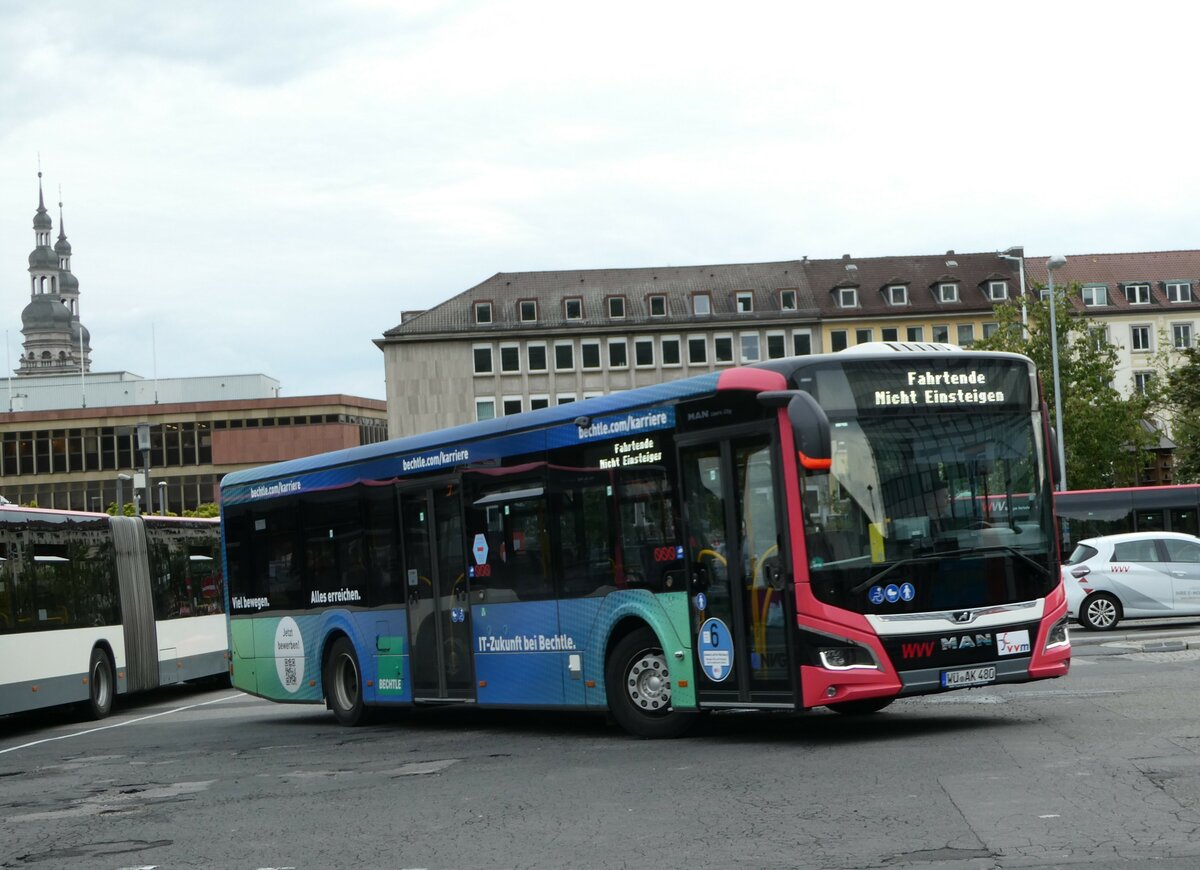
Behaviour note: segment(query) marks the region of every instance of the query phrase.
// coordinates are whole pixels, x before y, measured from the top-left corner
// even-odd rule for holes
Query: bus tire
[[[1116,627],[1123,615],[1121,605],[1118,599],[1109,593],[1099,592],[1088,597],[1082,604],[1079,611],[1079,623],[1087,629],[1095,631],[1107,631]]]
[[[94,720],[103,719],[109,715],[113,705],[115,690],[112,665],[104,649],[97,647],[92,650],[88,668],[88,699],[85,703],[85,710],[88,717]]]
[[[352,727],[365,723],[367,710],[362,693],[363,686],[361,669],[352,642],[343,635],[335,641],[325,665],[323,680],[326,699],[338,722],[343,726]]]
[[[613,717],[624,730],[637,737],[655,739],[676,737],[682,734],[694,723],[695,717],[675,710],[671,705],[671,684],[666,657],[654,632],[646,626],[621,638],[610,653],[605,670],[607,700]]]
[[[882,697],[843,702],[826,705],[830,710],[843,715],[869,715],[881,711],[892,703],[896,699],[892,697]]]

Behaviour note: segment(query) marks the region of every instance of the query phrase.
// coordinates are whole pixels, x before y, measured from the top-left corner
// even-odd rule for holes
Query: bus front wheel
[[[323,680],[327,703],[340,724],[351,727],[361,724],[366,720],[366,707],[363,699],[361,670],[352,642],[343,635],[335,641],[325,666]]]
[[[606,689],[609,708],[616,722],[629,733],[642,738],[669,738],[681,735],[693,724],[694,716],[674,710],[671,703],[671,681],[666,657],[654,632],[647,627],[642,627],[621,639],[614,647],[606,664]]]
[[[91,654],[88,670],[89,697],[86,703],[86,713],[92,719],[99,720],[108,716],[112,709],[114,694],[113,668],[104,649],[94,648]]]

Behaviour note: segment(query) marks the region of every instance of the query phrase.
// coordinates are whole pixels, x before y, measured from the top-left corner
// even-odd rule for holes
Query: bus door
[[[757,425],[679,438],[692,623],[698,702],[703,707],[793,707],[798,696],[789,625],[794,624],[794,596],[784,548],[787,537],[777,450],[770,430]]]
[[[405,591],[409,626],[409,647],[414,701],[474,700],[474,688],[466,565],[462,545],[463,540],[459,484],[456,480],[445,480],[434,484],[399,491]]]

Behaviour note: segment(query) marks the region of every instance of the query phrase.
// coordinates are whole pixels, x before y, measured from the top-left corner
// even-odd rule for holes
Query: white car
[[[1070,616],[1087,629],[1106,630],[1114,628],[1121,619],[1200,615],[1200,538],[1188,534],[1165,532],[1138,532],[1083,539],[1061,568]]]

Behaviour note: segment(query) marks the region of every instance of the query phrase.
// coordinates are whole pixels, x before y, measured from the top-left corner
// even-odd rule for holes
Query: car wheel
[[[671,681],[666,657],[654,632],[647,627],[643,627],[621,639],[614,647],[606,665],[606,690],[610,712],[619,725],[630,734],[644,738],[668,738],[682,735],[694,722],[695,716],[674,710],[671,703]]]
[[[1118,623],[1122,616],[1121,604],[1116,597],[1108,593],[1095,593],[1087,598],[1080,607],[1080,625],[1090,630],[1099,631],[1105,631],[1113,629]]]

